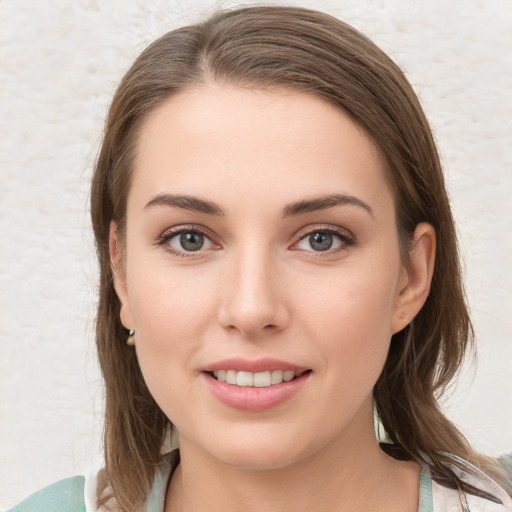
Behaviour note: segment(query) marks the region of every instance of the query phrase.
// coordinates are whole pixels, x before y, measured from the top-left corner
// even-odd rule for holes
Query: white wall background
[[[100,451],[102,391],[93,344],[93,321],[96,292],[96,266],[88,214],[88,184],[102,129],[103,119],[114,87],[135,56],[158,35],[176,26],[197,20],[218,5],[231,6],[232,2],[161,0],[0,0],[0,510],[13,505],[31,492],[55,480],[83,472]],[[479,365],[473,379],[466,377],[446,409],[476,447],[491,454],[512,450],[512,200],[512,30],[512,0],[364,0],[300,1],[268,3],[296,4],[328,11],[367,33],[396,59],[419,92],[439,142],[460,233],[467,274],[467,287],[479,343]]]

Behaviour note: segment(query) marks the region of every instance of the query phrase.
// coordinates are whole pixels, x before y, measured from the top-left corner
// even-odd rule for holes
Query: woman
[[[344,23],[317,12],[286,7],[257,7],[221,12],[201,24],[172,31],[147,48],[124,77],[113,100],[92,184],[91,209],[101,271],[97,332],[99,358],[106,385],[105,468],[84,484],[83,477],[64,481],[28,499],[14,510],[48,510],[65,502],[69,510],[97,509],[169,511],[216,509],[396,511],[510,510],[512,503],[505,464],[477,455],[440,410],[436,399],[456,373],[473,334],[462,290],[454,227],[435,144],[415,94],[397,66],[369,40]],[[375,411],[390,442],[380,446],[374,432]],[[172,435],[180,450],[169,450]]]

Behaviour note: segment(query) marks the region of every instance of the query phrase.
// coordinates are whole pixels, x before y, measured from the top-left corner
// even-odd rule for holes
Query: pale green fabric
[[[510,474],[510,475],[512,479],[512,452],[508,454],[502,455],[499,459],[500,462],[506,471]]]
[[[84,500],[84,477],[80,476],[60,481],[34,494],[8,512],[86,512]],[[172,469],[171,464],[161,464],[158,469],[155,478],[154,483],[147,501],[147,512],[163,512],[167,485]],[[427,471],[423,468],[420,478],[420,496],[418,512],[433,512],[431,482]]]
[[[432,487],[432,483],[426,468],[422,468],[420,475],[419,500],[418,512],[434,512],[433,506]]]
[[[96,509],[90,511],[86,509],[84,496],[85,484],[85,476],[78,476],[59,481],[37,492],[7,512],[95,512]],[[177,451],[168,455],[158,467],[155,474],[154,482],[146,503],[146,512],[163,512],[167,485],[170,477],[179,460],[178,452]]]
[[[84,489],[85,479],[82,475],[59,481],[35,493],[9,511],[7,512],[86,512],[84,500]]]
[[[82,475],[62,480],[34,494],[7,512],[95,512],[95,510],[86,510],[84,498],[84,491],[85,479]],[[175,451],[166,456],[163,461],[158,467],[155,474],[154,482],[146,503],[146,512],[163,512],[167,485],[170,477],[179,460],[179,453]],[[427,468],[425,466],[420,473],[419,498],[418,512],[434,512],[434,501],[432,481]],[[512,455],[508,454],[500,459],[504,467],[512,473]],[[508,508],[486,502],[490,505],[494,505],[493,508],[485,508],[486,511],[510,510]],[[443,488],[436,496],[444,496],[454,492]],[[474,510],[484,510],[478,506]],[[445,510],[436,510],[435,512],[445,512]],[[451,510],[455,508],[447,507]],[[445,509],[444,505],[440,508]]]
[[[177,466],[179,462],[179,454],[177,450],[170,453],[158,467],[154,478],[153,485],[147,500],[147,512],[163,512],[164,508],[166,492],[169,480],[174,470]]]

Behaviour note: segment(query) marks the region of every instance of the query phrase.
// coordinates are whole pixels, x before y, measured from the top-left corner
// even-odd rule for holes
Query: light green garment
[[[82,475],[62,480],[34,494],[8,512],[99,512],[95,504],[86,505],[85,491],[85,479]],[[444,488],[433,482],[426,467],[421,470],[419,486],[419,501],[418,512],[454,512],[463,511],[457,491]],[[146,512],[163,512],[168,481],[177,462],[177,452],[168,455],[158,467],[155,475],[154,482],[146,503]],[[501,494],[507,501],[502,504],[495,503],[475,497],[469,497],[469,511],[474,512],[505,512],[512,511],[511,506],[512,502],[506,494]],[[510,457],[506,462],[510,463]],[[503,493],[503,489],[498,489]]]
[[[84,491],[85,477],[81,476],[77,476],[59,481],[35,493],[9,511],[7,512],[86,512],[84,497]]]

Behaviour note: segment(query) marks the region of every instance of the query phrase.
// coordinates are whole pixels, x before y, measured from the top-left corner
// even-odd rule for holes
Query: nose
[[[225,329],[238,332],[249,338],[253,338],[279,332],[286,328],[289,321],[289,311],[286,304],[282,273],[272,255],[258,248],[253,247],[232,256],[226,263],[226,271],[222,276],[219,292],[221,299],[218,315],[219,322]]]

